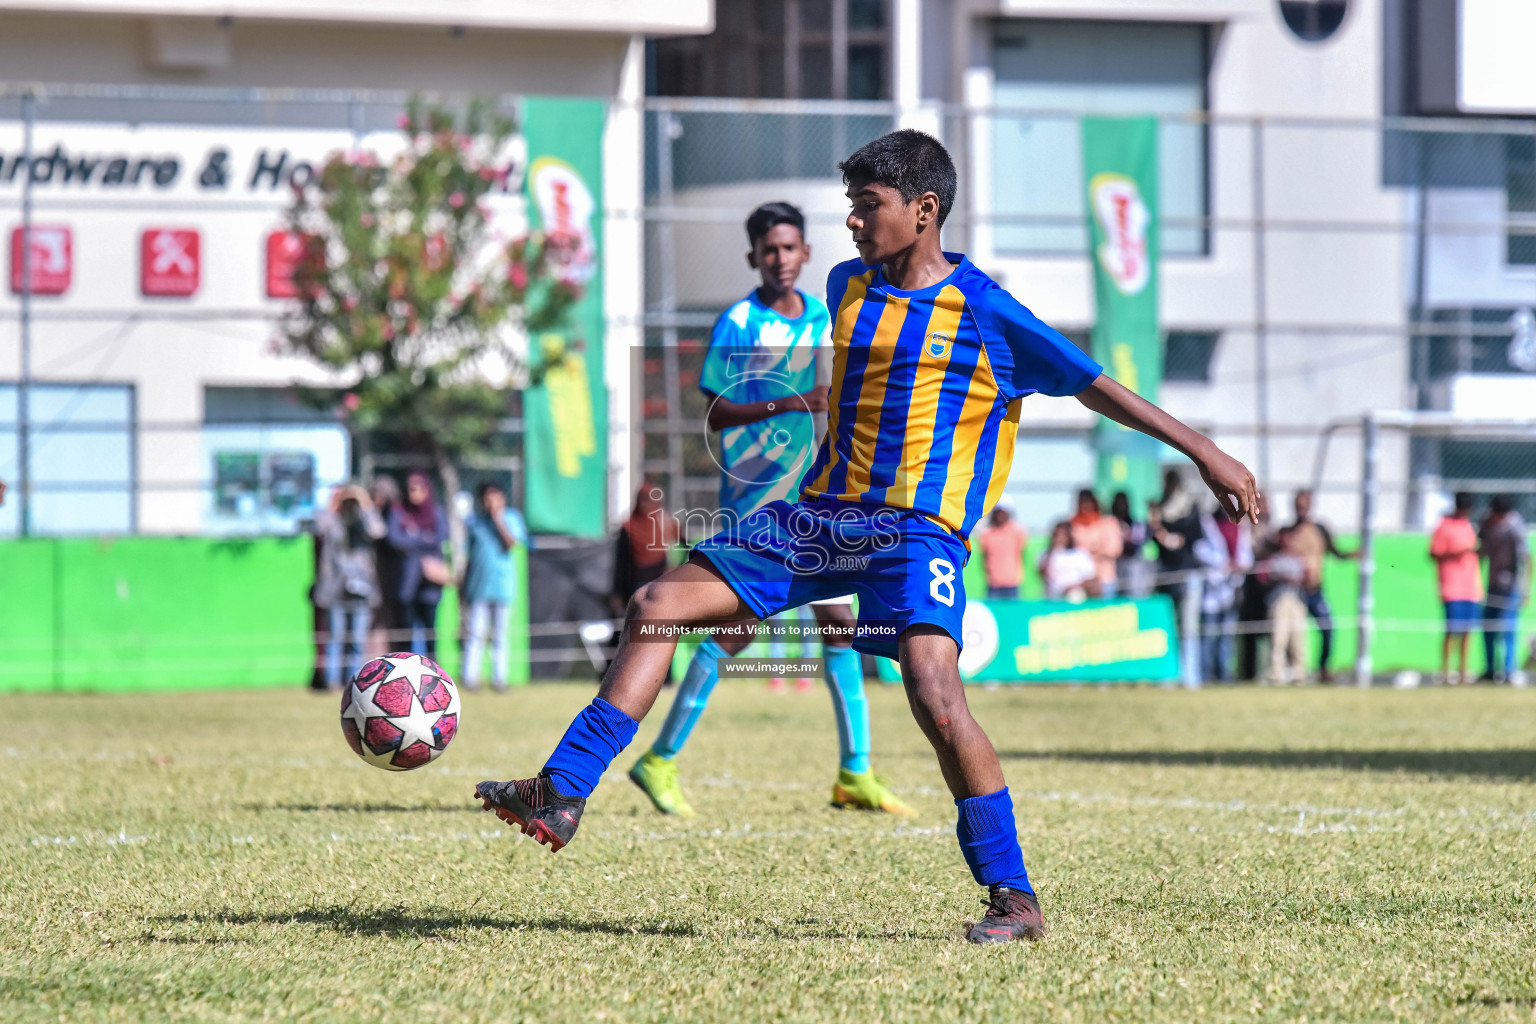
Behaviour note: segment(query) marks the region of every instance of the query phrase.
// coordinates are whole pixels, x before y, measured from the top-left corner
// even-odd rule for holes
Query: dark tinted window
[[[1209,382],[1219,334],[1214,331],[1173,330],[1168,332],[1165,339],[1163,376],[1165,381],[1200,382]]]
[[[1505,136],[1504,143],[1506,203],[1511,222],[1506,238],[1506,262],[1512,265],[1536,265],[1536,138],[1528,136]]]

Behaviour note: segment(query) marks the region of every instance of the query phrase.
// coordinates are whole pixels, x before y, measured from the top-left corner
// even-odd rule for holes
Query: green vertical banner
[[[606,109],[600,100],[532,96],[524,101],[522,127],[528,150],[527,188],[531,226],[560,243],[556,272],[562,280],[583,290],[566,327],[530,338],[530,355],[536,382],[525,392],[525,518],[530,531],[598,538],[606,534],[607,396],[604,375],[604,315],[602,291],[602,142]]]
[[[1155,118],[1088,118],[1082,120],[1083,155],[1097,315],[1092,337],[1092,351],[1113,378],[1148,401],[1157,402],[1162,375],[1163,344],[1159,327],[1159,233],[1157,157],[1159,128]],[[1102,418],[1094,434],[1098,460],[1096,488],[1103,499],[1121,489],[1128,492],[1133,510],[1142,514],[1147,500],[1159,493],[1159,442]]]

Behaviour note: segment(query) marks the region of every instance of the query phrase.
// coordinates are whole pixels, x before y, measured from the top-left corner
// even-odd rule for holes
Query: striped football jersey
[[[801,482],[802,495],[913,509],[965,538],[996,502],[1009,475],[1022,398],[1034,393],[1068,397],[1082,392],[1102,373],[1101,367],[1068,340],[1040,320],[962,255],[945,253],[954,270],[943,281],[919,290],[899,290],[887,284],[880,269],[855,260],[838,265],[829,276],[827,298],[833,321],[834,357],[826,438]]]

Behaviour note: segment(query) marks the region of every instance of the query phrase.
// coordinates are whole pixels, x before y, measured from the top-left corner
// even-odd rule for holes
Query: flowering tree
[[[513,123],[482,101],[472,102],[462,117],[412,101],[401,121],[405,146],[386,162],[371,152],[335,152],[307,183],[297,186],[287,220],[303,247],[293,278],[299,301],[281,322],[282,345],[329,368],[346,389],[339,411],[354,434],[385,430],[430,459],[450,497],[460,489],[458,467],[464,459],[486,449],[508,408],[506,387],[528,383],[525,338],[561,325],[581,286],[560,271],[572,240],[526,232],[508,238],[492,224],[499,205],[509,204]],[[456,556],[464,551],[457,518],[452,516]],[[335,391],[311,396],[330,405]]]

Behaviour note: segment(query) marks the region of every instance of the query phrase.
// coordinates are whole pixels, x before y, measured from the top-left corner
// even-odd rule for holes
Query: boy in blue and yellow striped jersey
[[[580,713],[537,778],[480,784],[475,791],[485,807],[557,850],[573,837],[586,799],[655,700],[674,648],[667,626],[748,621],[825,596],[855,591],[861,600],[855,648],[898,659],[912,712],[933,747],[957,808],[958,845],[977,882],[989,889],[986,914],[967,933],[973,943],[1042,937],[1045,924],[1019,848],[1011,801],[995,750],[969,711],[957,664],[965,596],[957,575],[969,555],[964,537],[996,500],[1008,473],[1023,398],[1036,393],[1076,397],[1086,407],[1165,442],[1190,457],[1230,517],[1257,517],[1258,489],[1249,471],[1201,435],[1110,379],[1099,366],[958,254],[943,252],[938,231],[954,200],[957,174],[943,145],[921,132],[901,129],[869,143],[841,165],[852,207],[847,222],[860,258],[833,269],[828,286],[835,349],[827,435],[803,481],[800,502],[768,502],[729,535],[719,534],[696,546],[688,562],[637,592],[599,697]]]

